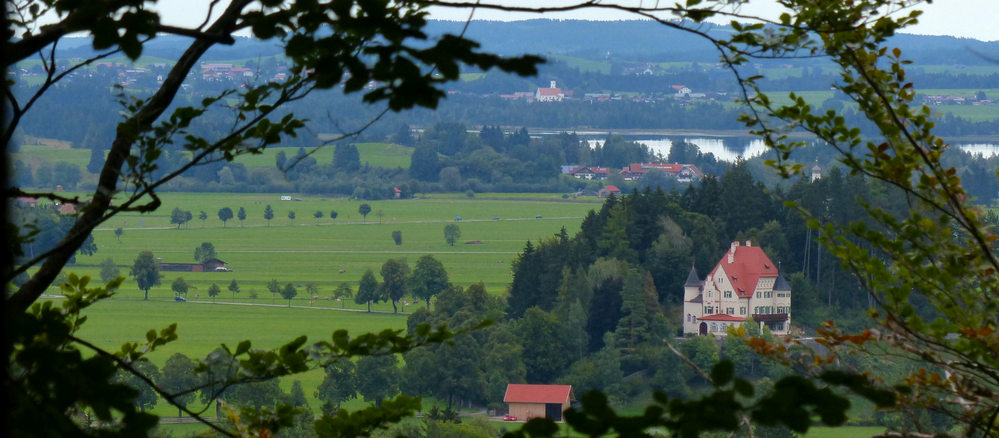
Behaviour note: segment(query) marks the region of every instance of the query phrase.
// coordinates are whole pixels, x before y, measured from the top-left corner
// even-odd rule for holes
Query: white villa
[[[703,281],[699,280],[696,271],[692,268],[684,287],[684,313],[683,334],[725,336],[729,326],[742,324],[748,321],[758,323],[761,329],[766,325],[774,335],[785,335],[789,333],[791,316],[790,312],[791,292],[789,284],[779,273],[778,269],[761,248],[752,246],[751,241],[746,241],[742,247],[738,242],[733,242],[730,249]]]

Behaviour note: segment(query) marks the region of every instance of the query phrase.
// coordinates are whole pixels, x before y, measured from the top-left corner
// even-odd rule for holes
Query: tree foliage
[[[217,256],[216,251],[214,245],[210,242],[203,242],[200,246],[195,249],[194,254],[194,259],[198,262],[205,262],[211,259],[215,259]]]
[[[228,207],[223,207],[218,211],[218,215],[219,219],[223,222],[224,228],[228,220],[234,217],[232,210]]]
[[[356,304],[366,304],[369,313],[371,310],[371,303],[382,301],[382,298],[379,292],[379,286],[377,280],[373,272],[370,268],[365,271],[360,280],[357,292],[354,298]]]
[[[448,275],[442,263],[431,255],[424,255],[419,258],[413,271],[409,279],[409,288],[414,297],[425,301],[428,311],[430,307],[430,301],[433,297],[447,289],[449,285]]]
[[[381,290],[381,296],[391,301],[393,306],[393,313],[397,313],[397,304],[399,300],[406,296],[409,291],[409,281],[410,268],[404,259],[388,259],[382,266],[380,271],[383,281],[380,286]]]
[[[289,302],[288,306],[290,307],[292,299],[296,297],[298,293],[296,286],[292,283],[287,283],[280,291],[281,296]]]
[[[129,274],[134,277],[140,290],[145,291],[144,299],[148,301],[148,291],[154,286],[158,286],[162,277],[159,272],[159,263],[156,259],[151,251],[141,251],[135,260]]]
[[[267,222],[268,227],[270,225],[270,221],[274,218],[274,212],[269,203],[265,208],[263,217]]]
[[[458,225],[453,223],[445,226],[444,229],[444,236],[446,241],[450,246],[454,246],[457,241],[461,237],[461,233],[460,229]]]

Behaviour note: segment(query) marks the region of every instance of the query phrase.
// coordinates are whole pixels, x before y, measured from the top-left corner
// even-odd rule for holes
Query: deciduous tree
[[[115,380],[131,387],[138,393],[132,402],[142,411],[150,410],[155,407],[159,400],[159,396],[155,390],[150,386],[149,381],[156,383],[161,382],[161,375],[159,370],[155,364],[144,358],[131,363],[132,368],[139,372],[134,374],[120,369],[116,372]],[[139,375],[146,378],[140,378]]]
[[[107,284],[114,279],[120,277],[120,270],[119,268],[110,257],[101,262],[101,270],[100,275],[103,282]]]
[[[358,209],[358,213],[362,215],[362,222],[366,221],[366,216],[370,213],[372,209],[370,205],[366,203],[361,203]]]
[[[444,236],[446,241],[450,246],[454,246],[457,241],[461,237],[461,233],[460,229],[457,224],[452,224],[445,225],[444,230]]]
[[[280,291],[280,293],[283,298],[288,300],[288,306],[290,307],[292,299],[296,297],[298,292],[297,289],[293,283],[287,283]]]
[[[171,284],[171,289],[175,294],[180,295],[187,295],[189,288],[189,284],[181,277],[177,277]]]
[[[381,295],[391,300],[393,307],[393,313],[397,312],[397,302],[408,293],[408,278],[410,270],[404,259],[389,259],[382,265],[380,273],[383,279],[381,286],[382,291]]]
[[[148,295],[149,291],[152,287],[160,285],[160,281],[162,277],[159,272],[159,263],[155,258],[151,251],[144,251],[139,253],[132,266],[130,273],[135,279],[139,288],[144,291],[144,299],[148,301]]]
[[[430,308],[430,300],[435,296],[449,287],[448,275],[442,263],[431,255],[423,255],[418,260],[409,281],[409,287],[414,297],[425,301],[428,311]]]
[[[353,298],[354,294],[352,289],[347,282],[341,282],[338,286],[333,292],[333,298],[341,303],[341,308],[343,308],[346,300],[352,298]]]
[[[237,217],[241,224],[241,226],[246,219],[247,217],[247,214],[244,208],[245,207],[240,207],[237,213]]]
[[[214,303],[216,297],[220,294],[221,290],[219,286],[215,283],[212,283],[208,290],[208,295],[212,298]]]
[[[190,220],[190,212],[182,210],[178,207],[173,209],[171,215],[171,224],[178,224],[178,231],[182,225]]]
[[[371,303],[380,301],[379,292],[379,288],[377,280],[373,272],[369,267],[361,277],[357,292],[354,298],[356,304],[366,304],[368,313],[371,311]]]
[[[194,259],[198,262],[204,262],[208,260],[216,258],[217,254],[213,244],[210,242],[203,242],[200,246],[195,249],[194,254]]]
[[[322,407],[322,412],[328,415],[334,415],[339,411],[341,403],[356,397],[357,393],[357,384],[356,367],[352,361],[345,360],[332,361],[323,368],[325,373],[324,378],[316,390],[314,396],[324,403]]]
[[[272,209],[270,204],[268,204],[265,208],[263,216],[264,218],[267,222],[267,226],[269,227],[270,221],[274,218],[274,214],[273,209]]]
[[[267,289],[272,293],[272,300],[277,293],[278,295],[281,291],[281,288],[278,281],[275,279],[271,279],[266,285]]]
[[[235,299],[235,295],[240,292],[240,288],[236,280],[237,279],[233,279],[228,286],[228,290],[233,294],[233,298]]]
[[[175,394],[173,402],[177,403],[178,409],[178,417],[183,417],[183,408],[194,400],[195,394],[198,384],[197,376],[195,372],[195,363],[189,358],[181,353],[176,353],[167,359],[161,371],[162,375],[161,380],[157,382],[162,389],[171,394]]]
[[[231,208],[227,207],[223,207],[223,208],[219,210],[218,215],[219,219],[223,221],[223,225],[225,226],[228,220],[232,219],[234,216]]]
[[[376,406],[380,406],[384,400],[398,393],[399,389],[399,374],[398,361],[395,354],[386,354],[388,355],[368,356],[361,359],[357,362],[357,391],[368,402],[373,402]]]

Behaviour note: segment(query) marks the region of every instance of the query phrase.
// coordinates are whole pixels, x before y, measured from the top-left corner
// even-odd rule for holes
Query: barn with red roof
[[[780,274],[778,268],[760,247],[752,245],[752,241],[746,241],[744,245],[733,241],[731,248],[702,282],[693,267],[684,286],[684,310],[683,321],[684,333],[690,335],[707,335],[724,336],[730,326],[737,326],[749,322],[760,325],[761,330],[765,327],[776,335],[788,335],[790,328],[790,308],[791,292],[789,284]]]
[[[508,384],[504,400],[509,406],[509,415],[513,416],[522,421],[540,417],[546,417],[558,422],[563,421],[563,412],[569,408],[571,402],[575,400],[571,385],[512,384]]]

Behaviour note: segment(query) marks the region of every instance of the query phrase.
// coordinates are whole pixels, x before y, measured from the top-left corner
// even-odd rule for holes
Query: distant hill
[[[604,59],[610,57],[620,60],[655,62],[684,61],[717,62],[717,55],[712,46],[699,36],[649,21],[599,21],[536,19],[510,22],[490,21],[473,21],[465,34],[481,43],[486,50],[507,55],[529,53],[568,55],[589,59]],[[999,57],[999,43],[943,36],[902,35],[893,37],[892,43],[902,49],[906,56],[921,64],[994,65]],[[283,51],[276,43],[259,41],[249,38],[239,38],[234,46],[215,46],[205,55],[204,60],[243,59],[278,55]],[[167,36],[150,41],[143,54],[171,59],[178,59],[188,38]],[[85,57],[94,53],[84,39],[69,38],[60,44],[60,56],[74,56]],[[426,29],[429,35],[458,34],[464,26],[463,22],[431,21]],[[731,27],[711,24],[699,24],[696,29],[709,34],[721,37],[731,31]]]

